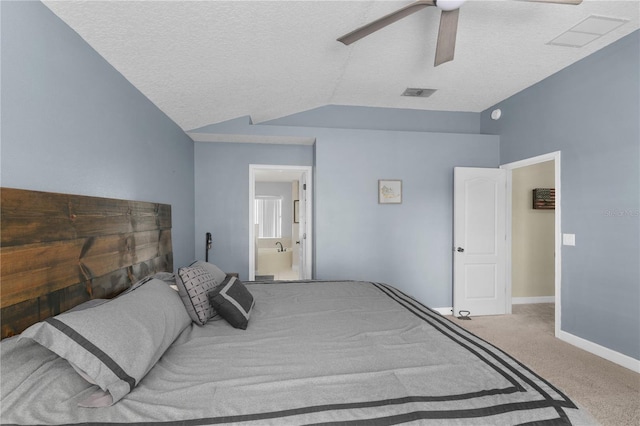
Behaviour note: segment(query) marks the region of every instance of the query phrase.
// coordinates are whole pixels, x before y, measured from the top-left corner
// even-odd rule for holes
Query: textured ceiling
[[[433,66],[439,11],[431,6],[347,47],[336,41],[337,37],[404,5],[410,1],[275,1],[43,1],[47,6],[85,39],[90,45],[185,131],[249,114],[256,123],[329,104],[406,108],[432,110],[480,112],[639,28],[640,0],[586,0],[579,6],[573,6],[505,0],[470,0],[461,7],[455,60],[437,67]],[[582,48],[552,46],[547,43],[590,15],[627,19],[628,23]],[[429,98],[409,98],[399,96],[408,87],[436,88],[437,92]]]

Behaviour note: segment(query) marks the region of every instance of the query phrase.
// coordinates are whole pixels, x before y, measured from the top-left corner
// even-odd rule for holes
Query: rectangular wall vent
[[[402,94],[402,96],[417,97],[425,97],[425,98],[430,96],[437,91],[435,90],[437,89],[414,88],[407,88]]]

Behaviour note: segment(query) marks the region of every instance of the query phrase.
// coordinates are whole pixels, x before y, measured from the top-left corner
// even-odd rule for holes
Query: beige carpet
[[[476,317],[469,321],[448,318],[502,349],[562,390],[575,402],[590,413],[597,421],[606,426],[640,426],[640,374],[603,359],[564,342],[554,337],[554,304],[534,304],[530,305],[513,305],[513,315]]]

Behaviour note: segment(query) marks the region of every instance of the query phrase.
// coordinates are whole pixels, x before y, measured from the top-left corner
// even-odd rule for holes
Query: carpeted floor
[[[455,322],[502,349],[529,367],[565,392],[572,400],[585,409],[604,426],[640,426],[640,374],[625,368],[566,343],[554,337],[554,304],[534,304],[530,305],[513,305],[513,315],[474,317],[468,322],[449,317]]]

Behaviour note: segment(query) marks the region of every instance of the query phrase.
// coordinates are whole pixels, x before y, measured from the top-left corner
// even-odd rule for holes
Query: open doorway
[[[506,220],[507,236],[507,264],[506,279],[507,313],[512,313],[512,303],[555,303],[555,336],[559,336],[561,320],[561,273],[561,220],[560,199],[561,195],[560,174],[560,151],[551,153],[500,166],[507,171],[507,216]],[[552,190],[554,201],[554,209],[533,209],[533,188]]]
[[[311,166],[250,165],[250,197],[249,234],[250,238],[249,263],[249,280],[298,280],[311,279],[312,261],[312,220],[311,215],[312,209]]]

